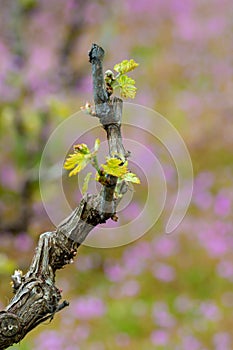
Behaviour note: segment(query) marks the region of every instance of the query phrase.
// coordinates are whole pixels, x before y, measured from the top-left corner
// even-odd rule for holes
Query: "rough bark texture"
[[[9,304],[3,311],[0,311],[0,349],[5,349],[23,339],[27,333],[46,320],[53,318],[55,313],[69,305],[67,301],[61,302],[61,292],[55,285],[55,278],[56,270],[60,269],[67,264],[71,263],[77,252],[77,248],[81,245],[91,230],[97,225],[101,223],[105,223],[110,217],[115,219],[116,207],[119,201],[114,198],[114,194],[117,178],[113,176],[109,176],[108,180],[98,195],[85,194],[78,207],[73,211],[71,215],[60,224],[55,231],[41,234],[39,240],[34,257],[27,273],[22,276],[17,270],[12,277],[12,282],[14,295]],[[109,154],[112,156],[118,156],[127,157],[128,153],[126,152],[122,143],[121,132],[122,100],[116,98],[110,99],[105,88],[103,76],[102,63],[104,56],[104,50],[94,43],[88,56],[92,65],[93,89],[96,114],[107,134],[109,146]],[[120,193],[124,194],[127,190],[127,186],[123,182]]]

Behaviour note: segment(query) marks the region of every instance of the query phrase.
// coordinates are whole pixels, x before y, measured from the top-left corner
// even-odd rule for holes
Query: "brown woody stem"
[[[20,276],[16,271],[12,278],[14,295],[5,310],[0,312],[0,350],[5,349],[23,339],[25,335],[41,323],[48,319],[52,319],[55,313],[61,310],[69,304],[65,301],[61,302],[61,292],[55,285],[55,278],[56,270],[60,269],[67,264],[71,263],[77,253],[77,249],[82,243],[93,228],[100,223],[105,223],[109,218],[114,217],[117,205],[119,200],[114,199],[114,192],[117,181],[117,177],[109,176],[109,180],[103,187],[98,195],[85,194],[78,207],[52,232],[41,233],[34,257],[28,271],[24,276]],[[117,156],[123,159],[127,157],[122,141],[121,132],[122,100],[117,98],[110,100],[105,88],[103,76],[102,64],[104,56],[104,49],[93,43],[89,56],[92,66],[93,88],[96,114],[107,134],[110,156]],[[126,192],[126,186],[122,183],[122,194]]]

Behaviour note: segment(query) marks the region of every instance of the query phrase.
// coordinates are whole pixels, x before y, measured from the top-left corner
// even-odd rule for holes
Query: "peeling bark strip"
[[[41,323],[47,320],[52,320],[55,314],[70,304],[66,301],[61,302],[61,292],[55,285],[55,275],[57,270],[72,262],[77,253],[77,249],[82,243],[93,228],[101,223],[105,223],[109,218],[116,219],[116,208],[119,200],[114,199],[114,194],[117,178],[113,176],[109,176],[108,183],[104,185],[102,189],[98,195],[85,194],[78,207],[59,225],[55,231],[41,234],[39,240],[34,257],[27,273],[23,277],[18,270],[12,277],[13,291],[15,294],[6,308],[0,312],[0,350],[5,349],[23,339],[25,335]],[[127,158],[128,154],[125,150],[122,141],[121,134],[122,100],[115,97],[111,101],[105,88],[102,67],[102,63],[104,56],[104,49],[93,43],[89,56],[92,67],[93,89],[96,114],[107,134],[110,156],[118,156]],[[127,185],[123,182],[121,188],[121,193],[124,194],[127,190]]]

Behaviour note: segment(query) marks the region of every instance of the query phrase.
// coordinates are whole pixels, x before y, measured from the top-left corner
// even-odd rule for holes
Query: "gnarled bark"
[[[56,271],[72,261],[76,254],[79,247],[93,228],[100,223],[104,223],[110,218],[115,218],[116,208],[119,201],[114,198],[114,194],[117,178],[113,176],[109,176],[107,183],[103,185],[102,189],[98,195],[85,194],[78,207],[73,211],[71,215],[60,224],[55,231],[41,234],[39,240],[34,257],[27,273],[22,276],[20,272],[16,271],[12,278],[13,291],[15,293],[9,304],[4,310],[0,312],[0,349],[5,349],[11,345],[18,342],[24,338],[27,333],[46,320],[53,318],[55,313],[69,305],[67,301],[61,302],[61,292],[55,285],[55,277]],[[105,88],[103,76],[102,63],[104,56],[104,50],[94,43],[88,56],[92,65],[93,89],[96,114],[103,127],[106,131],[109,145],[109,153],[112,157],[117,154],[125,158],[129,155],[125,150],[122,143],[121,132],[122,100],[118,98],[110,99]],[[123,183],[121,187],[121,193],[124,194],[127,190],[127,186]]]

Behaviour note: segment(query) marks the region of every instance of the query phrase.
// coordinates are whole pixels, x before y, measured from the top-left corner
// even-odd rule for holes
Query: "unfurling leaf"
[[[128,181],[126,182],[131,182],[136,184],[140,184],[140,180],[136,175],[136,174],[129,172],[128,172],[123,176],[123,180]]]
[[[85,155],[90,154],[90,151],[87,145],[85,144],[77,144],[79,145],[75,145],[73,146],[75,153],[80,153]]]
[[[75,175],[79,172],[86,167],[86,166],[90,161],[90,155],[86,155],[79,153],[73,153],[75,154],[70,154],[66,160],[64,167],[66,170],[70,170],[73,169],[69,174],[69,176],[71,176]]]
[[[120,63],[115,65],[114,68],[115,71],[121,74],[124,74],[131,71],[135,69],[139,64],[137,63],[132,59],[128,60],[124,60]]]
[[[117,80],[118,83],[120,88],[121,97],[126,98],[135,98],[137,88],[135,86],[135,81],[131,78],[125,75],[121,75]]]
[[[107,158],[107,160],[106,164],[103,164],[101,165],[105,173],[111,175],[118,177],[121,177],[127,173],[127,167],[128,163],[126,161],[123,165],[122,162],[122,160],[117,158]]]
[[[86,144],[81,144],[75,145],[73,146],[74,152],[74,153],[69,155],[66,160],[64,166],[65,169],[69,170],[74,169],[69,173],[69,177],[75,175],[83,169],[89,164],[87,163],[92,163],[96,170],[100,169],[99,168],[96,155],[100,145],[100,140],[96,139],[94,147],[94,151],[92,153]]]
[[[91,161],[92,155],[89,149],[86,144],[80,144],[74,146],[74,153],[69,155],[66,160],[64,166],[65,169],[69,170],[74,169],[69,173],[69,177],[75,175],[79,172],[86,167],[87,164]]]
[[[87,192],[88,186],[92,173],[91,172],[87,173],[87,174],[84,179],[84,182],[82,188],[82,193],[83,195]]]

